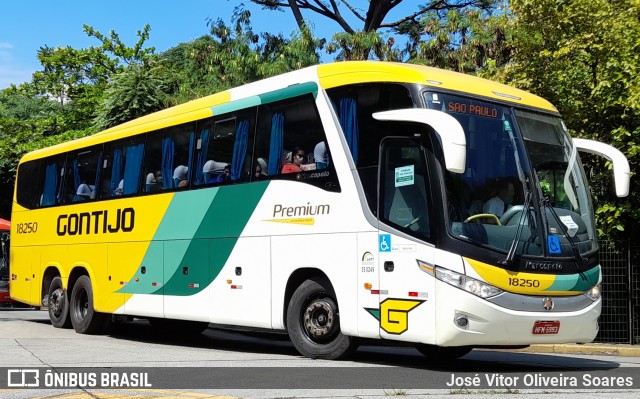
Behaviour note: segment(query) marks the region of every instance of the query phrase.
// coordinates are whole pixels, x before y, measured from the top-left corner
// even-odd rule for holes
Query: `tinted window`
[[[403,125],[396,122],[382,122],[373,118],[372,114],[376,112],[398,109],[413,108],[414,104],[409,91],[405,86],[393,83],[377,83],[373,84],[354,85],[327,90],[332,102],[336,113],[338,117],[354,160],[358,169],[359,176],[371,211],[376,212],[377,169],[380,141],[387,136],[406,136],[414,132],[403,129]]]
[[[99,185],[102,162],[102,145],[90,148],[76,151],[69,154],[64,186],[63,202],[68,203],[85,201],[96,198],[97,191],[96,189]]]
[[[19,166],[17,177],[17,202],[23,207],[31,209],[36,208],[39,204],[39,198],[42,193],[39,189],[40,185],[39,181],[41,178],[41,170],[42,160],[25,162]]]
[[[254,130],[255,108],[222,115],[218,117],[209,119],[198,125],[198,139],[196,143],[196,163],[194,181],[194,185],[220,185],[248,181],[250,172],[251,149],[254,136]]]
[[[193,161],[191,149],[195,140],[195,124],[188,124],[165,129],[148,134],[145,150],[142,192],[158,192],[163,190],[188,187],[190,178]]]
[[[63,191],[65,164],[66,155],[59,155],[61,156],[52,157],[42,160],[43,164],[39,171],[38,191],[39,197],[37,200],[38,205],[42,207],[57,205],[61,203],[63,195]]]
[[[429,213],[430,203],[428,193],[428,176],[425,156],[422,148],[419,143],[406,139],[390,139],[383,142],[382,152],[380,205],[381,219],[408,234],[424,238],[430,238],[430,230]]]
[[[138,137],[129,138],[105,145],[103,168],[101,173],[102,177],[100,187],[100,198],[108,198],[116,196],[129,195],[137,194],[140,184],[142,172],[142,163],[144,152],[144,136],[136,136]]]
[[[331,154],[326,142],[326,136],[316,108],[313,96],[309,95],[263,105],[259,107],[254,160],[253,179],[261,179],[276,178],[303,181],[331,191],[339,191],[339,185],[334,166],[331,160]]]

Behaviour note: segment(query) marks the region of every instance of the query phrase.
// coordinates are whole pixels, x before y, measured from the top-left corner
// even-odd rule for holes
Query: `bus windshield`
[[[521,110],[515,110],[516,121],[523,136],[529,158],[537,179],[538,191],[549,225],[549,235],[564,235],[567,242],[573,241],[581,254],[595,249],[596,243],[592,204],[585,175],[575,146],[572,145],[567,129],[561,119],[547,115],[543,115]],[[566,251],[573,248],[564,245],[555,253],[550,248],[549,253],[567,256]]]
[[[592,250],[595,246],[592,210],[581,166],[562,121],[557,117],[517,110],[494,103],[447,94],[426,92],[425,99],[428,108],[444,111],[456,118],[464,128],[467,145],[467,159],[465,172],[461,174],[445,172],[445,182],[450,231],[455,237],[480,245],[504,251],[515,251],[516,255],[567,257]]]

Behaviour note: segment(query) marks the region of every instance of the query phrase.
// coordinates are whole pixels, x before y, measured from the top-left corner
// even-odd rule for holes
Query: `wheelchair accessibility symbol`
[[[550,235],[547,237],[548,249],[549,253],[552,254],[559,254],[562,252],[559,237],[556,235]]]
[[[391,252],[391,236],[388,234],[382,234],[380,235],[379,236],[379,251],[382,252]]]

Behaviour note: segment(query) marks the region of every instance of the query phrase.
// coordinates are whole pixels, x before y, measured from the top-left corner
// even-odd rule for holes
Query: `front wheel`
[[[71,328],[71,323],[69,311],[69,302],[65,290],[63,289],[61,276],[55,276],[51,282],[47,296],[47,306],[49,317],[53,326],[57,328]]]
[[[316,359],[337,359],[345,356],[357,349],[357,344],[354,338],[343,335],[340,330],[339,313],[335,294],[328,289],[328,282],[316,280],[306,280],[297,288],[292,297],[287,310],[287,327],[290,338],[294,346],[302,355]]]
[[[86,334],[96,334],[102,332],[107,326],[111,318],[109,314],[100,313],[95,311],[93,305],[93,295],[91,281],[88,276],[84,275],[79,277],[74,286],[72,292],[70,299],[70,316],[72,325],[77,333]]]
[[[469,353],[473,348],[469,346],[451,347],[445,347],[433,345],[423,344],[415,344],[416,349],[429,359],[429,361],[435,362],[440,361],[454,360],[462,357]]]

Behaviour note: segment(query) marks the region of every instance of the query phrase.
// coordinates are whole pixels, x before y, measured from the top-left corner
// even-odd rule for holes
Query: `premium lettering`
[[[122,209],[117,209],[115,212],[106,210],[68,214],[63,214],[58,217],[57,222],[57,234],[60,236],[68,235],[73,236],[78,235],[101,234],[124,232],[130,232],[134,229],[135,221],[135,212],[133,208],[126,208]]]
[[[322,205],[312,205],[308,202],[305,206],[292,206],[290,207],[279,204],[274,205],[273,212],[273,217],[294,217],[307,216],[322,215],[329,214],[330,210],[330,205],[326,204]]]

